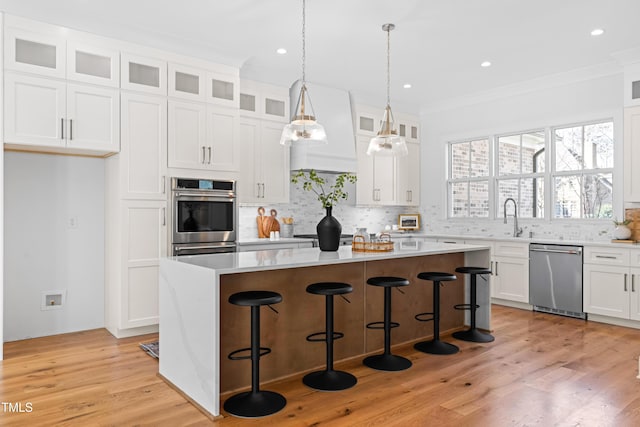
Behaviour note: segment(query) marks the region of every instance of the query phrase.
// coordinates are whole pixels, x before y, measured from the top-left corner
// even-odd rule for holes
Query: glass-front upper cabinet
[[[135,91],[161,95],[167,95],[167,62],[158,59],[139,56],[127,53],[121,53],[121,88]]]
[[[120,59],[118,50],[111,49],[79,43],[75,41],[69,41],[67,45],[67,79],[81,82],[108,86],[113,87],[119,87],[119,77]]]
[[[168,95],[172,97],[204,102],[206,99],[205,85],[206,81],[206,71],[196,68],[174,63],[168,63]]]
[[[5,54],[4,58],[5,68],[53,77],[65,78],[66,74],[65,51],[66,40],[63,37],[52,34],[41,33],[7,25],[5,33],[5,37],[4,50]]]
[[[215,72],[209,71],[207,74],[206,98],[207,102],[230,107],[239,108],[239,76],[237,75]]]

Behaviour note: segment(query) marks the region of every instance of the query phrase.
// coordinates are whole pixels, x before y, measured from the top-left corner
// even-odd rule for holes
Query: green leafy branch
[[[354,183],[357,181],[356,175],[349,173],[343,173],[336,176],[335,181],[331,186],[326,179],[318,175],[316,171],[312,169],[308,172],[304,171],[299,171],[291,176],[291,182],[295,184],[302,182],[302,188],[306,191],[310,191],[314,192],[324,208],[335,206],[341,200],[346,200],[348,197],[348,193],[344,191],[344,187],[347,182]],[[327,184],[329,191],[325,190]]]

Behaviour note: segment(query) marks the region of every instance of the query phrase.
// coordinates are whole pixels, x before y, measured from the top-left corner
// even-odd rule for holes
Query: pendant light
[[[306,17],[305,13],[306,7],[306,0],[302,0],[302,83],[294,115],[290,124],[285,126],[282,133],[280,143],[287,146],[294,142],[297,145],[311,146],[315,145],[326,144],[327,140],[326,134],[323,126],[316,121],[311,100],[306,85],[306,76],[305,72],[306,58],[306,42],[305,38],[306,22]]]
[[[390,105],[390,31],[394,29],[396,25],[388,23],[382,26],[383,31],[387,32],[387,103],[381,123],[380,129],[375,137],[371,139],[367,151],[367,155],[394,156],[403,156],[408,154],[408,151],[405,140],[402,136],[399,136],[395,126],[395,122]]]

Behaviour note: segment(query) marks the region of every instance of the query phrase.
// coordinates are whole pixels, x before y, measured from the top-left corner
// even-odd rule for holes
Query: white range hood
[[[349,172],[356,173],[357,167],[356,152],[352,106],[349,92],[307,82],[308,91],[317,121],[324,126],[327,136],[328,144],[312,147],[297,146],[294,142],[291,147],[290,156],[291,170],[305,170],[314,169],[318,171],[332,172],[336,173]],[[297,80],[290,89],[291,110],[291,116],[295,115],[295,110],[300,92],[301,81]]]

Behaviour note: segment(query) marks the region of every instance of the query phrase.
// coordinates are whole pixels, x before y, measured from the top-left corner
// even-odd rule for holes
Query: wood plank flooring
[[[300,376],[268,384],[265,388],[283,393],[289,401],[284,411],[255,421],[227,416],[213,422],[157,377],[158,363],[139,349],[138,343],[154,340],[155,335],[117,340],[103,329],[9,343],[5,343],[5,360],[0,363],[0,425],[31,426],[153,425],[158,426],[240,426],[248,425],[307,426],[640,426],[640,381],[637,377],[640,348],[640,330],[631,329],[497,306],[493,306],[494,343],[476,344],[446,338],[460,346],[461,352],[450,357],[421,354],[408,345],[393,350],[413,360],[413,367],[403,372],[378,372],[362,366],[358,359],[335,367],[348,370],[358,377],[358,385],[347,391],[326,393],[310,390],[300,383]],[[238,369],[249,369],[248,362],[238,362]]]

